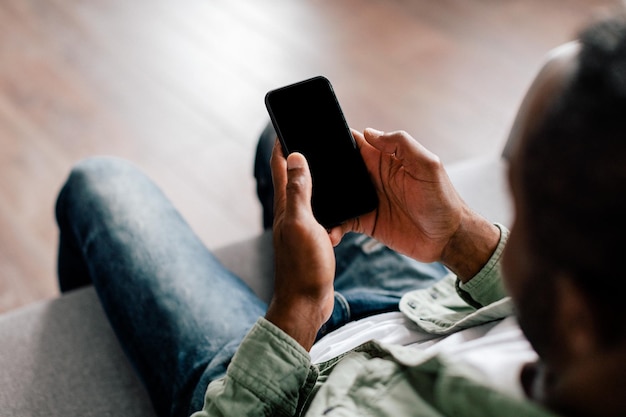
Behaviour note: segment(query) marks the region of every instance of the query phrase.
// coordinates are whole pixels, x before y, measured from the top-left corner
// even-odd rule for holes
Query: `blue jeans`
[[[240,279],[225,269],[205,247],[158,188],[129,162],[111,158],[94,158],[82,162],[74,168],[59,196],[56,211],[60,232],[58,270],[61,289],[65,291],[93,283],[105,312],[123,348],[146,387],[158,416],[185,416],[202,407],[205,390],[209,382],[222,376],[242,339],[258,317],[264,315],[266,306]],[[399,298],[407,290],[430,285],[446,272],[439,264],[423,265],[396,254],[366,237],[350,234],[337,248],[336,307],[332,317],[319,335],[358,318],[384,311],[396,310]]]

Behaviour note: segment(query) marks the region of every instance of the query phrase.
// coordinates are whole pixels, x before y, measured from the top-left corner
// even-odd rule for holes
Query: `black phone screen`
[[[285,153],[298,152],[303,154],[309,164],[313,182],[312,205],[314,215],[320,224],[327,228],[338,225],[349,219],[374,210],[378,203],[376,192],[329,81],[323,77],[316,77],[304,81],[271,91],[266,96],[265,100],[268,111]]]

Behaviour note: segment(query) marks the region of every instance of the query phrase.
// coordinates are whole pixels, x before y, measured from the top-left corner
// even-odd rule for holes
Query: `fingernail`
[[[288,156],[287,161],[287,169],[289,170],[291,169],[300,168],[304,166],[303,159],[305,158],[297,156],[301,154],[293,154],[293,153]]]

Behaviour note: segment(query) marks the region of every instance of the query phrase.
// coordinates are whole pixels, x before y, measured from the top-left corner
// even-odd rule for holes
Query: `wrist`
[[[499,228],[466,207],[463,212],[459,226],[446,245],[442,253],[441,262],[449,269],[456,274],[462,283],[466,283],[483,268],[497,248],[500,237],[500,232]]]
[[[291,297],[287,300],[282,300],[275,297],[272,300],[264,318],[269,321],[290,336],[304,348],[309,351],[316,339],[318,331],[331,315],[332,309],[328,312],[328,305],[334,306],[334,298],[330,301],[316,301],[309,299],[298,300]]]

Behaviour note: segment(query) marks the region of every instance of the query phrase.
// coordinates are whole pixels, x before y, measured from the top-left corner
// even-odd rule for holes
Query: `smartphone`
[[[373,210],[378,206],[377,194],[362,157],[346,121],[330,82],[324,77],[319,76],[271,91],[265,96],[265,104],[286,156],[293,152],[301,152],[305,157],[309,165],[313,182],[312,203],[313,213],[318,222],[328,229]]]

